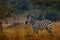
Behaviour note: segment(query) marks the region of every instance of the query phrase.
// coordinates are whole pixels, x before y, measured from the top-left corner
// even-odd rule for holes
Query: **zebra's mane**
[[[38,20],[32,16],[31,17],[36,20]]]
[[[37,19],[30,15],[27,15],[27,18],[31,17],[35,20],[37,20]]]
[[[28,18],[29,16],[33,18],[34,20],[40,20],[36,18],[30,15],[27,15]],[[50,21],[51,20],[45,19],[44,20]],[[39,19],[41,20],[39,21],[43,20],[44,19]]]

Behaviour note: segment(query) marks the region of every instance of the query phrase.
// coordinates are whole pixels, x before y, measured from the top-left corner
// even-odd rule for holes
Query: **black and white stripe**
[[[44,19],[45,20],[41,19],[43,20],[38,20],[33,17],[29,15],[27,17],[27,23],[28,21],[31,25],[32,23],[33,29],[35,34],[38,34],[38,30],[42,30],[45,29],[50,33],[52,33],[52,28],[51,30],[52,22],[50,20]]]

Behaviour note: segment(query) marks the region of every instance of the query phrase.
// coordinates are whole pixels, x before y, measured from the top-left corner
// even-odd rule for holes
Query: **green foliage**
[[[6,9],[6,5],[5,4],[7,0],[0,0],[0,18],[3,18],[6,14],[5,15]]]
[[[45,18],[53,21],[60,20],[60,12],[57,11],[57,10],[50,7],[47,7],[47,12]],[[41,12],[37,13],[33,13],[35,12],[31,13],[32,16],[37,19],[41,19],[42,15],[41,16]]]
[[[41,12],[37,13],[31,13],[30,15],[39,20],[40,18],[41,20]]]
[[[54,13],[51,13],[46,15],[46,19],[48,19],[54,21],[58,20],[58,15]]]
[[[0,18],[9,17],[11,17],[9,16],[13,13],[11,12],[14,12],[13,6],[15,5],[11,5],[7,6],[6,2],[7,4],[8,0],[0,0]]]
[[[60,18],[60,12],[57,11],[57,10],[50,7],[47,8],[46,19],[48,19],[54,21],[59,20]]]

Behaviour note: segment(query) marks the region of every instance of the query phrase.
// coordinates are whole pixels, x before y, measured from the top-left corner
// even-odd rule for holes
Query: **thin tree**
[[[10,11],[11,12],[12,12],[11,9],[11,7],[8,7],[6,4],[8,0],[0,0],[0,32],[3,32],[2,22],[6,16],[7,17],[11,15]]]

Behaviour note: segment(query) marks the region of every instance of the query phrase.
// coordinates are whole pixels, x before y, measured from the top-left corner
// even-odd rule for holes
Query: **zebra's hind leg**
[[[46,29],[49,33],[53,33],[52,32],[51,28],[46,28]]]
[[[49,28],[44,28],[48,31],[49,35],[53,36],[52,32],[52,28],[51,27]]]

